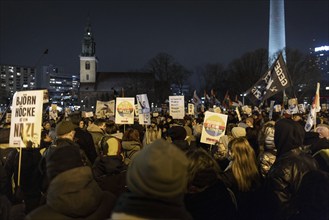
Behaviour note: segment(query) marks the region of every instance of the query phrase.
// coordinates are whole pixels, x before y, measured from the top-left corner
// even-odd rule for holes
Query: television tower
[[[268,54],[269,66],[271,66],[273,62],[276,58],[279,52],[282,52],[283,57],[286,62],[285,46],[286,48],[285,31],[285,17],[284,4],[284,0],[270,0],[270,4],[269,25],[269,41]]]

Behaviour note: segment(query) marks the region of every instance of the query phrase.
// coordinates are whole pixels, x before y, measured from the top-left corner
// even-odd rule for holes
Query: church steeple
[[[87,23],[85,29],[84,36],[82,42],[82,49],[81,56],[87,56],[85,57],[95,56],[95,46],[96,44],[93,37],[91,27],[90,20],[88,17]]]
[[[95,55],[95,48],[96,44],[94,40],[93,35],[91,30],[90,19],[88,18],[87,24],[84,30],[84,34],[82,42],[82,49],[80,57],[80,90],[92,90],[94,87],[96,82],[97,60],[96,56]]]

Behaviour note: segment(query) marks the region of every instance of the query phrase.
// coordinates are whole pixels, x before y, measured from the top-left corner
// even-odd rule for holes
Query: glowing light
[[[321,51],[329,51],[329,46],[322,46],[321,47],[317,47],[313,50],[316,52]]]

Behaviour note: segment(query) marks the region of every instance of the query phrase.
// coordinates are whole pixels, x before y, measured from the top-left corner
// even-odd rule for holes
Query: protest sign
[[[10,139],[10,147],[17,147],[21,148],[30,147],[36,148],[40,146],[42,122],[43,97],[44,93],[43,90],[36,90],[32,91],[21,91],[14,94],[13,100],[11,120]]]
[[[228,115],[206,111],[205,114],[204,121],[202,129],[201,140],[202,143],[210,144],[214,144],[219,141],[220,137],[225,134],[226,127]]]
[[[194,106],[195,108],[194,104],[190,103],[188,103],[188,115],[194,115],[195,114],[194,110],[195,112]]]
[[[134,122],[134,98],[116,98],[116,106],[115,111],[116,109],[115,118],[115,123],[118,124],[133,124]]]
[[[149,113],[142,113],[144,114],[139,114],[139,124],[141,124],[150,125],[151,123],[151,114]]]
[[[185,96],[169,96],[169,108],[170,114],[173,118],[174,119],[184,119],[185,114],[184,97]]]
[[[114,110],[115,102],[114,100],[108,101],[98,101],[97,99],[96,106],[96,113],[95,113],[97,118],[109,118],[110,116],[114,116]]]
[[[139,114],[148,113],[150,113],[150,108],[148,98],[146,94],[138,94],[140,95],[136,95],[137,104],[138,106],[138,110]]]

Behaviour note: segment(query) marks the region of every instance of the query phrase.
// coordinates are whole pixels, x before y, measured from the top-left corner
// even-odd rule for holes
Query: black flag
[[[268,71],[258,80],[254,86],[253,86],[246,92],[247,96],[254,105],[258,105],[267,99],[279,92],[289,87],[291,83],[289,79],[289,78],[286,66],[282,56],[282,54],[279,55],[279,56]]]

